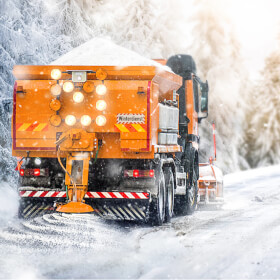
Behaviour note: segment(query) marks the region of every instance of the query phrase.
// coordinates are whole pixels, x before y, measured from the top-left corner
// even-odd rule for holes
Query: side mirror
[[[208,94],[209,90],[208,81],[204,82],[206,83],[200,83],[201,97],[201,101],[200,103],[201,107],[199,119],[199,122],[201,122],[201,120],[208,117]]]

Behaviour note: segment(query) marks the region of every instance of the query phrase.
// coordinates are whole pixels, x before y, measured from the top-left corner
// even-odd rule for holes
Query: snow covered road
[[[46,215],[30,221],[19,221],[10,217],[16,207],[15,195],[7,186],[3,189],[8,191],[8,201],[0,198],[0,278],[34,279],[43,278],[266,278],[280,278],[280,166],[266,168],[227,175],[225,179],[225,203],[221,210],[201,207],[193,216],[177,217],[169,224],[154,228],[137,224],[126,223],[106,222],[90,215]],[[8,204],[9,212],[5,211]]]

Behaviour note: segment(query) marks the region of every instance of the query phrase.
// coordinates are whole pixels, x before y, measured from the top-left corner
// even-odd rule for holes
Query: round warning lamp
[[[87,115],[83,115],[81,118],[81,124],[84,126],[89,126],[90,125],[92,121],[91,117]]]
[[[59,80],[60,79],[62,74],[60,70],[58,69],[53,69],[51,72],[51,78],[55,80]]]
[[[68,93],[73,91],[74,90],[74,86],[73,82],[69,81],[66,81],[63,85],[63,90]]]
[[[102,70],[101,68],[97,70],[96,73],[96,78],[99,80],[105,80],[107,76],[107,72],[103,69]]]
[[[50,121],[51,125],[55,126],[56,127],[60,126],[60,125],[62,121],[61,117],[58,115],[55,114],[50,117]]]
[[[103,100],[98,100],[96,104],[96,108],[97,110],[102,111],[106,110],[107,106],[107,103]]]
[[[55,99],[53,99],[50,103],[50,107],[53,111],[57,111],[60,110],[61,106],[61,102],[59,100]]]
[[[105,116],[101,115],[100,115],[98,116],[97,116],[96,120],[95,120],[97,125],[100,126],[104,126],[105,125],[107,121]]]
[[[52,94],[52,95],[57,96],[59,96],[61,93],[62,89],[60,85],[59,84],[55,84],[51,86],[50,90]]]
[[[65,122],[68,126],[72,126],[76,124],[76,117],[72,115],[67,115],[65,119]]]
[[[95,87],[93,82],[89,81],[85,82],[83,85],[83,89],[86,93],[90,93],[93,92]]]
[[[83,102],[84,98],[84,97],[83,93],[79,92],[75,92],[73,95],[73,99],[75,103],[79,103]]]
[[[96,87],[96,92],[97,94],[103,96],[101,95],[105,95],[107,91],[107,87],[103,84],[101,84]]]

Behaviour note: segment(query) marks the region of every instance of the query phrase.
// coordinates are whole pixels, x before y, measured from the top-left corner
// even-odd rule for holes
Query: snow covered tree
[[[11,180],[10,175],[15,176],[14,168],[16,160],[11,157],[11,144],[10,121],[11,106],[10,108],[13,91],[14,78],[12,74],[12,69],[15,64],[47,64],[70,48],[69,40],[63,35],[58,35],[60,31],[59,27],[55,25],[55,17],[51,17],[44,5],[44,0],[0,0],[0,96],[0,152],[1,156],[0,179]]]
[[[273,164],[280,164],[280,53],[279,49],[270,54],[265,61],[265,66],[260,80],[255,87],[252,96],[250,109],[247,114],[248,128],[248,158],[252,167],[265,166]],[[279,48],[280,46],[280,40],[279,42]]]
[[[134,1],[118,0],[114,1],[108,0],[50,0],[47,4],[52,11],[54,6],[58,24],[62,29],[63,34],[70,36],[72,45],[77,46],[94,37],[108,37],[117,44],[137,52],[147,57],[154,58],[158,58],[165,57],[176,52],[177,45],[179,40],[174,40],[174,26],[178,27],[177,22],[174,17],[180,13],[178,6],[176,6],[176,13],[170,13],[171,6],[173,10],[174,3],[170,0],[166,1],[156,0],[132,0]]]
[[[209,114],[208,118],[202,122],[201,131],[201,161],[207,161],[209,157],[213,155],[212,140],[211,122],[215,120],[216,126],[218,157],[218,163],[223,169],[226,172],[237,170],[242,166],[246,166],[246,162],[243,157],[239,155],[239,148],[241,143],[243,143],[243,131],[242,127],[244,116],[243,112],[244,104],[243,97],[246,93],[242,91],[245,83],[242,77],[244,77],[244,71],[240,54],[239,46],[231,26],[219,8],[222,1],[217,0],[213,1],[201,0],[195,2],[196,12],[192,19],[194,25],[193,32],[193,42],[190,48],[196,62],[198,70],[198,75],[202,78],[208,80],[210,88],[209,101]]]

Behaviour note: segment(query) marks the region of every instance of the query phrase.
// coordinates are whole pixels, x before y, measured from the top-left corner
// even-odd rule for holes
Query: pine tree
[[[247,114],[248,128],[247,141],[248,139],[248,158],[252,167],[265,166],[280,163],[280,83],[280,52],[279,49],[270,54],[266,59],[264,68],[261,74],[261,78],[258,82],[253,91],[250,109]]]
[[[243,157],[239,155],[239,147],[243,140],[243,132],[242,128],[244,116],[243,111],[244,102],[241,96],[241,91],[244,84],[242,71],[243,71],[238,41],[236,40],[231,26],[227,20],[219,9],[221,1],[218,0],[214,1],[201,0],[195,2],[197,11],[192,19],[194,24],[193,33],[194,41],[190,48],[196,62],[199,76],[204,79],[208,80],[210,86],[209,103],[209,114],[208,119],[202,121],[201,132],[201,152],[200,150],[201,161],[207,161],[209,157],[213,155],[211,125],[213,120],[216,124],[218,163],[226,172],[237,170],[242,166],[247,165]]]

